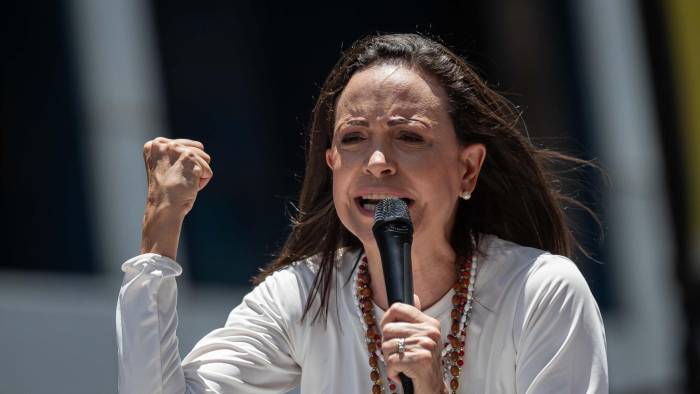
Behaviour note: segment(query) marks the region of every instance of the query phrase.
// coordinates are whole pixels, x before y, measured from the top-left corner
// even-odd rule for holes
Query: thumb
[[[421,303],[418,295],[414,293],[414,305],[417,309],[422,310]]]
[[[209,182],[212,178],[211,174],[210,176],[204,177],[200,177],[198,187],[198,191],[202,190]]]

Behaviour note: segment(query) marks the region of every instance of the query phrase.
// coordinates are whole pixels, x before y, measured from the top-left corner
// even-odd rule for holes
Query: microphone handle
[[[414,392],[414,388],[411,379],[402,373],[399,373],[399,378],[403,387],[404,394],[413,394]]]
[[[403,269],[403,281],[402,302],[409,305],[414,305],[412,268],[411,257],[411,243],[405,242],[403,245],[403,259],[402,263]],[[402,373],[399,373],[399,378],[404,389],[404,394],[414,394],[414,388],[411,379],[406,376]]]
[[[382,239],[387,243],[381,242],[386,246],[390,245],[395,247],[388,247],[380,248],[380,252],[382,259],[385,283],[389,305],[398,302],[410,305],[414,305],[411,253],[411,242],[402,242],[397,245],[397,239],[388,234],[384,233]],[[411,379],[400,372],[399,378],[403,387],[404,394],[414,394],[414,388]],[[400,261],[400,265],[389,264],[390,261]],[[379,234],[374,234],[377,239]]]

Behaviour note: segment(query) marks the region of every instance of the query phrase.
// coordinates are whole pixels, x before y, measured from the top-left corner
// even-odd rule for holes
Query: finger
[[[401,303],[393,303],[384,315],[380,323],[381,326],[389,322],[397,321],[412,322],[421,322],[431,318],[424,314],[417,308],[413,306]]]
[[[426,328],[422,324],[418,323],[396,322],[390,322],[381,328],[382,330],[382,337],[386,340],[397,338],[406,338],[415,335],[419,335],[425,332]]]
[[[197,180],[198,190],[200,190],[206,183],[202,184],[201,179],[209,179],[213,176],[213,172],[211,168],[207,162],[200,156],[193,152],[191,148],[187,148],[187,150],[183,151],[179,159],[193,166],[193,171],[200,179]]]
[[[187,139],[176,139],[172,141],[174,142],[185,146],[194,147],[200,149],[200,150],[204,150],[204,146],[201,142],[193,140]]]
[[[409,352],[408,347],[404,354],[394,353],[384,356],[387,376],[391,376],[398,377],[399,373],[403,373],[410,378],[415,378],[417,373],[422,370],[429,369],[433,361],[434,356],[429,350],[413,346]]]
[[[205,173],[206,170],[204,166],[199,163],[192,163],[192,172],[194,177],[193,182],[196,186],[198,192],[202,190],[210,181],[213,177],[213,173]]]
[[[201,157],[197,157],[198,163],[199,167],[200,165],[201,169],[199,176],[199,180],[197,182],[198,191],[203,189],[209,182],[213,176],[213,172],[208,164]]]
[[[381,351],[385,357],[391,355],[395,353],[399,353],[399,344],[402,338],[404,339],[404,347],[405,351],[404,354],[413,346],[417,343],[417,339],[410,337],[396,337],[389,339],[384,339],[381,345]]]
[[[410,345],[406,339],[405,346],[405,352],[399,354],[398,347],[398,339],[393,339],[382,344],[382,351],[385,363],[386,371],[387,376],[398,381],[398,377],[399,373],[404,372],[404,368],[402,368],[402,361],[406,360]]]
[[[207,163],[211,163],[211,156],[201,149],[196,147],[188,147],[188,149],[190,149],[196,153],[198,155],[204,159]]]
[[[211,180],[213,178],[213,174],[207,178],[200,178],[198,187],[198,191],[202,190]]]
[[[198,191],[202,190],[210,181],[213,177],[213,172],[208,164],[209,163],[204,162],[202,165],[202,171],[200,175],[200,178],[198,182]],[[200,162],[203,161],[201,158],[199,158]]]
[[[201,156],[195,152],[193,148],[187,148],[186,150],[182,151],[181,155],[181,159],[186,160],[190,160],[202,167],[202,172],[203,176],[214,174],[208,162]]]
[[[180,155],[192,153],[204,159],[208,164],[211,160],[211,158],[206,152],[199,148],[176,143],[174,140],[168,143],[159,145],[166,149],[167,149],[177,156],[182,156]]]
[[[188,140],[174,140],[167,145],[176,152],[180,154],[190,151],[198,155],[204,159],[207,163],[211,163],[211,158],[209,154],[208,154],[198,146],[186,145],[176,141],[190,141]],[[192,142],[197,142],[196,140]],[[201,143],[198,144],[201,145]]]

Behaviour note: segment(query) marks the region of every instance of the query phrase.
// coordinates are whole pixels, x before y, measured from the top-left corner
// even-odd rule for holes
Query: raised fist
[[[168,139],[161,136],[144,144],[144,155],[148,184],[148,191],[147,208],[163,211],[181,218],[185,216],[192,208],[198,192],[205,187],[212,177],[213,173],[210,167],[210,157],[204,150],[203,144],[197,141],[185,139]]]

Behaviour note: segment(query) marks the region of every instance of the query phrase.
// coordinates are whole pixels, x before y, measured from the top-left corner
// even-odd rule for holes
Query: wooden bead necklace
[[[465,260],[458,269],[458,279],[453,288],[455,292],[452,298],[453,307],[451,312],[452,324],[442,351],[443,381],[449,382],[448,387],[451,394],[456,394],[459,387],[459,378],[464,362],[466,334],[471,315],[473,293],[477,267],[476,255],[472,255],[470,267]],[[381,350],[382,339],[378,329],[373,308],[371,284],[371,279],[368,267],[367,257],[363,256],[356,272],[355,298],[365,332],[367,347],[369,353],[370,379],[373,394],[379,394],[385,391],[379,370],[379,361],[383,361]],[[397,384],[389,378],[389,389],[392,394],[397,394]]]

